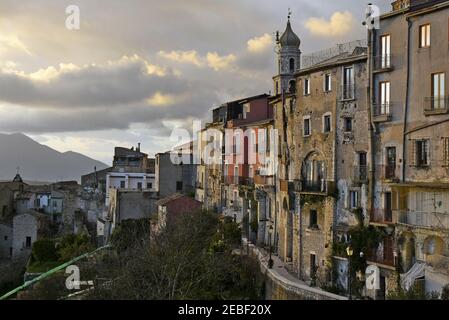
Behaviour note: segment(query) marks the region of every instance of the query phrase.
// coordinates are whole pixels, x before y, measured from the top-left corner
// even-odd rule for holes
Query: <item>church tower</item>
[[[290,93],[294,93],[296,86],[294,73],[300,68],[300,60],[301,56],[300,45],[300,38],[293,32],[290,21],[290,12],[289,14],[286,29],[280,38],[278,31],[276,35],[276,42],[277,64],[278,66],[277,71],[277,75],[273,77],[274,83],[274,91],[275,95],[281,94],[283,92]]]

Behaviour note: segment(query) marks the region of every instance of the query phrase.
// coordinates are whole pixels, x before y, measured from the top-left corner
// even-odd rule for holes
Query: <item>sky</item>
[[[284,32],[289,7],[292,13],[291,21],[293,29],[301,39],[301,51],[306,54],[365,37],[367,32],[362,25],[366,4],[370,2],[379,6],[382,12],[389,10],[391,0],[366,1],[348,0],[161,0],[0,0],[0,133],[22,132],[41,143],[62,152],[71,150],[111,164],[114,146],[131,147],[141,143],[143,151],[151,155],[170,149],[176,142],[170,139],[173,128],[191,129],[193,120],[210,121],[212,109],[227,101],[271,91],[275,69],[274,31]],[[80,11],[80,29],[68,29],[65,21],[72,16],[65,12],[69,5],[76,5]]]

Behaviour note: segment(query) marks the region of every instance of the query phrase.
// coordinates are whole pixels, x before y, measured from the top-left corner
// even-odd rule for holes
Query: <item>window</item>
[[[420,167],[423,166],[428,166],[430,163],[429,144],[429,140],[417,140],[416,143],[416,165]]]
[[[182,191],[183,187],[183,182],[181,181],[177,181],[176,184],[176,191]]]
[[[147,189],[152,189],[153,188],[153,184],[150,182],[148,183],[147,184]]]
[[[26,248],[30,248],[31,246],[31,237],[26,237],[26,242],[25,246]]]
[[[380,104],[376,113],[378,115],[388,115],[390,112],[390,82],[381,82],[380,85],[380,94],[379,98]]]
[[[318,219],[317,215],[317,211],[315,210],[310,210],[309,219],[309,228],[312,228],[317,229],[318,227],[318,223],[317,219]]]
[[[8,236],[5,235],[4,238],[5,242],[6,241],[8,240]]]
[[[385,35],[381,37],[381,68],[389,68],[391,64],[391,40],[390,35]]]
[[[420,42],[420,48],[423,48],[430,47],[431,40],[430,35],[430,24],[427,24],[420,26],[419,32]]]
[[[350,191],[350,208],[353,209],[358,208],[359,206],[359,196],[358,191]]]
[[[125,181],[121,180],[123,181],[120,181],[120,188],[123,188],[121,189],[125,188]]]
[[[439,109],[447,107],[445,104],[445,73],[435,73],[437,74],[432,74],[432,86],[431,84],[432,90],[432,95],[431,99],[432,105],[432,109]]]
[[[57,202],[55,201],[53,201],[53,207],[56,208],[57,206]]]
[[[295,93],[296,91],[296,82],[295,80],[291,80],[289,83],[289,92],[291,93]]]
[[[352,132],[352,119],[351,117],[347,117],[345,118],[344,119],[344,128],[345,132]]]
[[[331,116],[329,115],[324,115],[323,120],[323,132],[326,133],[330,132],[331,130]]]
[[[391,179],[396,177],[396,147],[387,147],[386,150],[386,161],[385,172],[385,176],[387,179]]]
[[[353,99],[354,97],[354,84],[353,71],[353,67],[344,67],[343,72],[343,82],[342,95],[342,99]]]
[[[248,103],[246,104],[244,104],[243,107],[243,119],[247,119],[247,116],[250,111],[250,104]]]
[[[311,91],[310,84],[310,79],[304,79],[304,95],[310,95]]]
[[[325,92],[329,92],[332,91],[332,78],[330,73],[324,75],[324,90]]]
[[[310,118],[304,118],[303,123],[303,135],[305,136],[309,136],[311,133],[311,125]]]
[[[290,73],[294,73],[295,69],[295,60],[294,58],[290,58],[289,63],[289,65]]]
[[[449,137],[444,137],[443,140],[443,154],[444,166],[449,166]]]
[[[138,182],[137,185],[137,189],[142,189],[142,182]]]

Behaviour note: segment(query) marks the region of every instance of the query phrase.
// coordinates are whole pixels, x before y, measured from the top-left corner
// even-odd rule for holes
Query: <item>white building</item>
[[[129,190],[141,190],[152,191],[156,192],[155,175],[154,173],[148,173],[114,172],[109,172],[106,177],[106,197],[105,201],[106,207],[109,203],[109,199],[110,189]]]

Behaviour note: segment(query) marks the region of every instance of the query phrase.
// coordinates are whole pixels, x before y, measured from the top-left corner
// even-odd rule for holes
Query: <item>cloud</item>
[[[28,48],[16,35],[8,34],[0,34],[0,54],[11,51],[16,51],[20,52],[25,53],[28,55],[32,55],[31,51]]]
[[[199,60],[202,59],[198,56],[198,52],[194,50],[190,50],[188,51],[173,51],[167,52],[163,51],[159,51],[158,55],[166,59],[174,61],[181,63],[188,63],[193,64],[197,66],[201,66],[204,64]]]
[[[232,70],[232,64],[237,60],[237,56],[234,54],[230,54],[221,56],[216,52],[207,52],[206,56],[202,56],[195,50],[189,50],[187,51],[173,51],[169,52],[161,51],[158,52],[158,56],[162,57],[162,58],[177,62],[179,63],[192,64],[198,67],[202,67],[207,66],[212,69],[216,71],[227,70]]]
[[[233,63],[237,60],[237,58],[234,54],[230,54],[225,56],[220,56],[218,53],[214,52],[209,52],[207,55],[207,60],[209,67],[213,68],[216,71],[226,70],[231,68]]]
[[[252,53],[258,53],[263,52],[272,47],[273,43],[272,38],[268,33],[265,33],[264,35],[250,39],[247,43],[247,50]]]
[[[343,12],[336,11],[331,17],[330,20],[328,20],[321,18],[312,17],[307,20],[305,24],[306,28],[313,34],[318,36],[327,37],[343,36],[347,34],[351,31],[355,24],[355,19],[351,12],[347,11]]]
[[[31,73],[15,70],[0,70],[0,101],[16,104],[22,104],[30,106],[53,107],[62,108],[66,107],[89,108],[96,106],[118,107],[124,104],[141,102],[158,92],[162,94],[179,94],[188,90],[187,84],[167,69],[152,64],[137,55],[132,55],[102,64],[94,64],[79,66],[72,64],[61,64],[57,67],[50,66]]]

